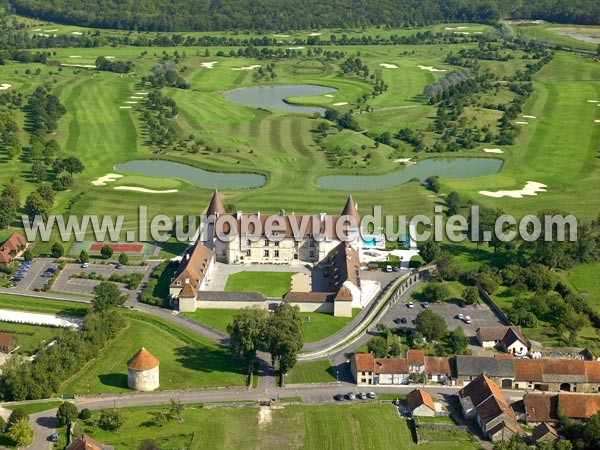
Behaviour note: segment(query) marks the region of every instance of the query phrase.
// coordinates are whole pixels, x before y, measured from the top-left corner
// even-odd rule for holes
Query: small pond
[[[384,175],[340,175],[324,176],[317,179],[318,186],[325,189],[344,190],[349,191],[389,189],[407,182],[414,178],[424,180],[430,176],[438,176],[442,178],[470,178],[494,174],[500,171],[503,163],[502,159],[486,158],[434,158],[422,160],[415,164],[406,166]]]
[[[227,100],[231,102],[258,108],[271,109],[277,109],[290,112],[312,114],[316,112],[324,115],[326,108],[310,106],[300,106],[287,103],[285,99],[291,97],[297,97],[312,96],[337,92],[337,89],[318,85],[276,85],[274,86],[263,86],[242,88],[226,92],[224,95]]]
[[[201,188],[210,189],[218,188],[223,189],[235,189],[254,188],[262,186],[266,183],[266,177],[258,174],[240,173],[225,173],[208,171],[183,164],[168,161],[158,160],[138,160],[116,165],[115,168],[117,171],[133,173],[142,175],[175,178],[185,180]]]

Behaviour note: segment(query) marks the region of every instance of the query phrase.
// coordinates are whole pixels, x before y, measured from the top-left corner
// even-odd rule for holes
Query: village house
[[[514,359],[514,378],[513,389],[530,389],[545,391],[594,392],[599,392],[600,384],[600,361],[588,361],[576,359],[555,359],[546,358],[542,359]]]
[[[9,265],[13,260],[14,258],[19,256],[26,250],[27,246],[27,242],[24,237],[17,233],[13,233],[0,247],[0,266],[5,267]]]
[[[530,443],[534,444],[538,442],[554,442],[559,439],[559,435],[557,431],[549,424],[545,422],[542,422],[533,429],[532,434],[530,438]]]
[[[436,357],[426,356],[425,358],[424,373],[428,381],[435,382],[448,383],[452,383],[452,376],[451,372],[450,359],[445,357]]]
[[[365,354],[353,354],[350,363],[351,371],[355,380],[357,385],[361,386],[368,385],[400,385],[409,383],[409,372],[407,362],[405,358],[376,358],[370,353]]]
[[[425,369],[425,354],[423,350],[419,350],[409,349],[406,353],[406,357],[408,365],[409,373],[413,373],[420,374],[424,373]]]
[[[517,417],[506,401],[503,394],[491,378],[483,374],[481,374],[459,391],[459,396],[461,407],[466,418],[474,419],[487,437],[492,441],[505,441],[510,440],[513,436],[524,434],[517,422]]]
[[[13,334],[2,332],[0,332],[0,352],[5,353],[9,353],[13,351],[17,347],[17,343],[16,339]]]
[[[577,420],[587,420],[593,415],[600,412],[600,396],[596,394],[584,394],[560,392],[561,393],[528,392],[523,397],[522,404],[517,407],[519,411],[518,416],[519,419],[529,424],[539,424],[543,422],[557,422],[559,419],[559,412],[566,417]]]
[[[499,348],[508,353],[516,355],[526,355],[531,347],[530,343],[523,335],[520,327],[516,326],[492,326],[490,327],[481,327],[476,330],[477,338],[480,345],[485,348]]]
[[[407,404],[412,416],[423,416],[432,417],[436,415],[436,406],[430,394],[422,388],[418,388],[406,394]]]
[[[509,355],[497,355],[489,357],[484,357],[457,355],[454,359],[454,372],[452,376],[459,383],[465,384],[475,379],[482,374],[484,374],[502,387],[507,389],[512,387],[512,381],[514,377],[514,359]]]
[[[92,438],[86,434],[82,434],[79,438],[71,442],[66,448],[66,450],[113,450],[115,447],[102,444]]]

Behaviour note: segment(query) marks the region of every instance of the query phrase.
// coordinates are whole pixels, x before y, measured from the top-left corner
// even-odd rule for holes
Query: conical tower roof
[[[347,201],[341,214],[343,216],[349,216],[354,217],[358,225],[360,222],[360,217],[357,211],[356,205],[352,197],[352,195],[349,195]]]
[[[132,357],[128,362],[127,365],[129,369],[138,370],[150,370],[158,367],[160,363],[158,359],[153,356],[149,351],[142,347],[137,354]]]
[[[218,190],[215,190],[211,200],[208,207],[206,214],[208,216],[215,216],[226,213]]]

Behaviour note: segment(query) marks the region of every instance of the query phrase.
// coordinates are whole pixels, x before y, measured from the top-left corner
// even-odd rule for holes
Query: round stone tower
[[[142,347],[138,353],[129,360],[127,364],[128,368],[128,387],[133,390],[142,391],[153,391],[159,387],[159,360],[152,355],[149,351]]]

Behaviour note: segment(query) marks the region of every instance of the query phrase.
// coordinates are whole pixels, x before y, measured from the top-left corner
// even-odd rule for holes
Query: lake
[[[441,178],[470,178],[494,174],[500,171],[503,163],[502,159],[486,158],[433,158],[422,160],[415,164],[406,166],[384,175],[337,175],[318,177],[317,182],[318,186],[325,189],[353,191],[362,190],[373,190],[388,189],[398,186],[416,178],[422,181],[431,176],[437,175]]]
[[[158,160],[138,160],[116,165],[114,170],[142,175],[175,178],[185,180],[199,187],[207,189],[240,189],[262,187],[266,182],[266,177],[258,174],[240,173],[225,173],[208,171],[183,164],[168,161]]]
[[[318,85],[276,85],[274,86],[263,86],[242,88],[226,92],[224,95],[227,100],[231,102],[258,108],[271,109],[277,109],[290,112],[314,114],[316,112],[324,116],[325,108],[310,106],[299,106],[287,103],[284,98],[306,96],[313,96],[330,93],[337,92],[337,89]]]

